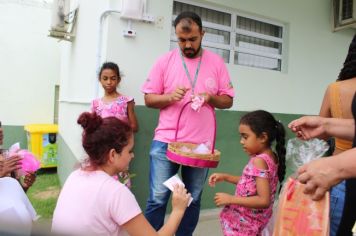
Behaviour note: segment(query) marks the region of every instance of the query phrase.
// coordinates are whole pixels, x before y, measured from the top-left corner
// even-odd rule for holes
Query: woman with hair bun
[[[86,163],[81,168],[74,171],[67,179],[61,191],[53,217],[52,228],[52,232],[74,235],[123,235],[125,230],[130,235],[174,235],[175,232],[184,214],[190,195],[183,186],[175,186],[172,201],[172,212],[166,224],[157,232],[153,229],[144,216],[134,196],[125,185],[117,182],[112,176],[127,169],[130,162],[134,156],[133,151],[134,142],[132,128],[126,123],[114,117],[102,118],[96,114],[85,112],[80,115],[77,122],[82,126],[84,130],[82,136],[82,145],[88,156]]]

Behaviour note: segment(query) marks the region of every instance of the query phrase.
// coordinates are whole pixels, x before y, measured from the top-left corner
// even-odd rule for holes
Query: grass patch
[[[55,169],[42,169],[37,174],[36,180],[32,187],[28,190],[27,194],[30,200],[38,215],[41,216],[40,220],[52,220],[53,212],[55,208],[57,201],[60,189],[60,185],[58,176]]]

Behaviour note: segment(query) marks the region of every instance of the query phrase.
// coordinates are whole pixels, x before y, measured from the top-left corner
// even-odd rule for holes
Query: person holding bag
[[[329,85],[325,93],[319,115],[323,117],[327,117],[347,119],[352,119],[351,105],[353,96],[356,91],[356,71],[355,67],[356,39],[356,35],[355,35],[349,47],[348,54],[345,60],[344,65],[339,74],[337,81]],[[330,236],[335,236],[339,227],[345,203],[346,187],[346,181],[343,181],[330,190]],[[335,137],[335,151],[331,154],[336,155],[352,148],[352,141]]]
[[[334,156],[310,162],[299,169],[299,176],[298,178],[301,182],[306,184],[306,193],[312,194],[314,200],[321,199],[328,190],[333,186],[347,178],[346,185],[345,205],[340,224],[338,228],[337,235],[343,236],[352,235],[351,229],[356,220],[356,201],[355,203],[356,195],[356,171],[355,173],[356,161],[355,157],[356,151],[356,130],[355,126],[356,118],[356,94],[355,92],[353,99],[351,108],[354,119],[344,119],[313,117],[303,117],[291,122],[289,125],[292,131],[296,133],[298,137],[305,140],[317,137],[318,138],[324,138],[329,136],[333,136],[345,139],[352,140],[353,138],[353,148],[338,154]]]

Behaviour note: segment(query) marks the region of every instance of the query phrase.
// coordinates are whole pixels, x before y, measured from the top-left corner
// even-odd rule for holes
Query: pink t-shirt
[[[151,70],[148,77],[141,89],[144,94],[164,94],[171,93],[179,86],[183,86],[190,89],[186,94],[183,100],[160,110],[158,125],[155,131],[154,139],[160,141],[168,143],[173,142],[174,140],[179,113],[184,105],[191,100],[192,91],[192,87],[184,69],[179,53],[179,47],[160,57]],[[222,58],[216,54],[207,50],[203,50],[202,59],[198,76],[195,87],[194,94],[207,93],[215,95],[228,95],[234,98],[234,92],[228,71]],[[189,105],[183,110],[178,129],[177,141],[196,143],[201,143],[209,141],[213,141],[213,128],[214,117],[209,109],[205,105],[198,112],[191,109]],[[189,59],[184,57],[185,62],[191,78],[194,80],[195,73],[199,63],[200,58]]]
[[[123,235],[123,230],[120,226],[124,224],[142,212],[134,196],[127,187],[116,180],[103,171],[86,171],[78,169],[71,174],[66,181],[61,191],[53,217],[52,226],[52,231],[57,233],[87,235]]]

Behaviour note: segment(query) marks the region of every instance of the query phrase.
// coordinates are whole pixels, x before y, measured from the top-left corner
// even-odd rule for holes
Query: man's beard
[[[195,58],[198,54],[199,53],[201,48],[201,44],[200,44],[197,50],[196,50],[192,48],[184,48],[183,50],[183,54],[186,56],[184,57],[191,58]]]

